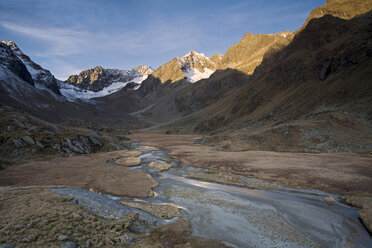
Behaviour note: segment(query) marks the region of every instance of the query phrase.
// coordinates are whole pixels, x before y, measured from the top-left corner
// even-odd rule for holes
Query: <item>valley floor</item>
[[[193,144],[202,137],[194,135],[168,135],[157,133],[136,133],[129,137],[134,141],[138,141],[145,145],[157,146],[170,151],[170,155],[181,160],[184,164],[226,172],[243,175],[251,176],[262,179],[278,182],[293,187],[298,187],[323,190],[329,192],[344,194],[372,196],[372,155],[368,154],[344,153],[297,153],[262,151],[244,151],[240,152],[218,151],[216,148],[205,145]]]
[[[193,143],[202,137],[194,135],[170,135],[155,133],[135,133],[129,136],[132,149],[75,156],[32,160],[21,164],[10,166],[0,173],[0,247],[186,247],[286,247],[369,247],[372,238],[358,218],[358,213],[367,229],[372,230],[371,224],[372,156],[364,154],[315,154],[254,151],[236,152],[218,151],[213,147]],[[344,201],[363,210],[346,205]]]

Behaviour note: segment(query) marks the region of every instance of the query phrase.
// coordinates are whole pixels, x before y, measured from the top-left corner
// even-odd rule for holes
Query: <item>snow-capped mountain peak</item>
[[[179,57],[178,60],[179,63],[182,71],[185,75],[188,81],[193,83],[205,78],[209,78],[210,75],[217,69],[217,65],[212,60],[202,53],[198,53],[194,51],[192,51],[181,57]]]
[[[126,87],[131,90],[135,90],[139,88],[140,85],[153,71],[151,67],[143,65],[144,66],[138,66],[130,70],[106,69],[100,66],[97,66],[91,69],[85,70],[76,75],[70,76],[65,82],[61,82],[59,85],[61,93],[68,99],[73,101],[75,99],[88,99],[105,96],[116,92]]]
[[[55,94],[60,94],[59,87],[58,89],[57,81],[51,73],[47,70],[43,68],[39,65],[32,61],[29,56],[25,55],[19,48],[16,44],[16,43],[10,40],[5,41],[5,40],[0,41],[0,42],[10,47],[13,52],[22,62],[24,64],[31,75],[35,83],[35,87],[39,88],[40,89],[47,89],[52,90]]]

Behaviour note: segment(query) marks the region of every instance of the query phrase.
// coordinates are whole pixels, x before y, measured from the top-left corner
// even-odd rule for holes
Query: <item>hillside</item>
[[[371,103],[371,86],[370,82],[371,54],[369,42],[371,35],[371,12],[362,16],[347,20],[327,15],[321,18],[311,20],[304,30],[297,34],[291,43],[279,52],[266,57],[250,79],[246,79],[246,85],[224,99],[184,118],[168,124],[164,129],[182,130],[217,135],[210,138],[209,142],[228,149],[250,149],[312,151],[370,151],[371,127],[369,107]]]

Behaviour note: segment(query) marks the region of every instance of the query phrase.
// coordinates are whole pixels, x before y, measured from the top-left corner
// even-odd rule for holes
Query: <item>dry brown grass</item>
[[[130,137],[134,141],[139,141],[144,145],[158,146],[162,148],[171,150],[171,155],[179,159],[185,164],[200,167],[221,171],[229,172],[237,174],[253,176],[262,179],[270,180],[296,187],[301,187],[325,190],[326,191],[345,194],[355,194],[372,195],[372,156],[367,154],[338,153],[334,154],[322,153],[318,154],[300,153],[258,151],[228,152],[220,152],[211,147],[201,145],[193,144],[192,141],[199,137],[194,135],[167,135],[156,133],[136,133]]]
[[[138,214],[130,214],[119,219],[104,220],[103,218],[87,212],[79,205],[72,202],[73,197],[61,196],[57,194],[41,188],[0,188],[0,243],[10,243],[15,244],[15,247],[60,247],[58,239],[59,235],[66,235],[69,241],[73,241],[82,246],[89,240],[92,247],[112,247],[110,241],[116,241],[116,246],[123,247],[118,240],[118,236],[134,236],[128,230],[138,218]],[[22,242],[22,238],[33,237],[26,240]],[[10,235],[4,235],[7,231]]]
[[[0,186],[20,186],[43,185],[53,185],[68,186],[88,189],[92,188],[94,191],[103,192],[115,195],[134,197],[149,197],[153,195],[151,188],[158,184],[149,175],[142,172],[119,166],[114,166],[105,162],[108,160],[115,159],[123,155],[127,154],[127,151],[113,151],[115,152],[100,153],[70,157],[62,157],[50,159],[43,159],[31,161],[23,164],[10,167],[4,170],[0,175]]]

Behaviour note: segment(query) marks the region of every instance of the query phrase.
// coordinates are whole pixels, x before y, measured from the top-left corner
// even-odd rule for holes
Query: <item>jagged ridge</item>
[[[58,86],[57,81],[53,75],[47,70],[43,68],[39,65],[32,61],[29,56],[25,55],[14,42],[10,40],[6,41],[4,41],[4,40],[0,42],[6,45],[7,45],[22,62],[26,67],[32,78],[35,83],[35,87],[37,87],[41,89],[45,89],[46,88],[50,90],[59,95],[60,95],[59,87]]]

